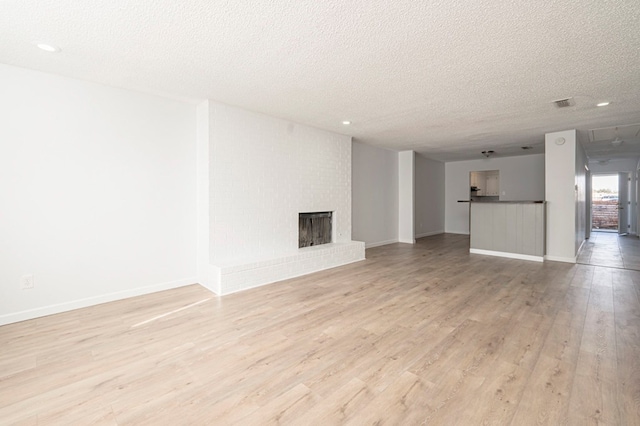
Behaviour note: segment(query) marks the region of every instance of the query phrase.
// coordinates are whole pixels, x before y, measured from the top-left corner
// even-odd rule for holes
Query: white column
[[[575,263],[576,259],[575,241],[576,235],[576,197],[577,193],[576,176],[576,146],[577,142],[575,129],[545,134],[545,199],[547,203],[546,257],[546,259]]]
[[[398,232],[399,242],[414,244],[415,242],[414,210],[415,198],[415,155],[414,151],[403,151],[398,153],[398,169],[399,177],[398,181],[399,187],[398,193],[399,199]]]
[[[210,210],[209,199],[209,130],[209,101],[204,101],[197,106],[197,161],[196,165],[197,193],[197,268],[198,282],[213,291],[216,289],[212,287],[210,267],[209,262],[209,225],[210,219],[209,214]]]

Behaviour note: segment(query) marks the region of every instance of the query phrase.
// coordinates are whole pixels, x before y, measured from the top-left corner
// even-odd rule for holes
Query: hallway
[[[621,236],[614,232],[596,232],[594,231],[586,242],[577,260],[577,263],[635,270],[640,270],[640,239],[634,236]]]

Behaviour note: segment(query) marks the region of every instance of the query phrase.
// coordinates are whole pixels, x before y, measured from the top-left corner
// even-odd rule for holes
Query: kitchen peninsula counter
[[[501,204],[543,204],[546,202],[544,201],[537,201],[539,200],[531,201],[506,201],[508,200],[502,201],[486,201],[466,200],[458,200],[459,203],[479,203],[488,204],[492,203]]]
[[[490,255],[543,262],[545,249],[545,201],[525,201],[469,201],[470,207],[470,253]]]

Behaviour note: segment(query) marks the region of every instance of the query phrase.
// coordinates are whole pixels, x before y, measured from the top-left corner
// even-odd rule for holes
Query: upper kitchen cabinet
[[[485,173],[485,178],[486,184],[485,182],[486,191],[485,195],[490,196],[499,196],[500,191],[499,184],[499,171],[489,171]]]

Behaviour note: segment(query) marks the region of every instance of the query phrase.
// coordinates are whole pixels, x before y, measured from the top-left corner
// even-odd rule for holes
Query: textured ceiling
[[[577,128],[586,134],[589,129],[639,123],[640,119],[640,1],[632,0],[471,1],[359,0],[290,1],[140,0],[1,0],[0,5],[0,62],[130,89],[183,99],[207,98],[353,136],[356,140],[393,149],[411,149],[442,162],[479,157],[483,149],[494,149],[497,156],[541,152],[545,132]],[[59,46],[63,51],[51,55],[34,47],[33,42],[46,42]],[[568,97],[575,98],[575,106],[558,110],[551,101]],[[611,106],[598,108],[594,105],[601,100],[611,101]],[[352,126],[342,126],[342,120],[352,120]],[[535,147],[525,152],[519,147],[527,145]]]
[[[635,158],[640,157],[640,124],[593,129],[588,131],[588,138],[583,138],[583,145],[590,160],[597,161],[634,157]]]

